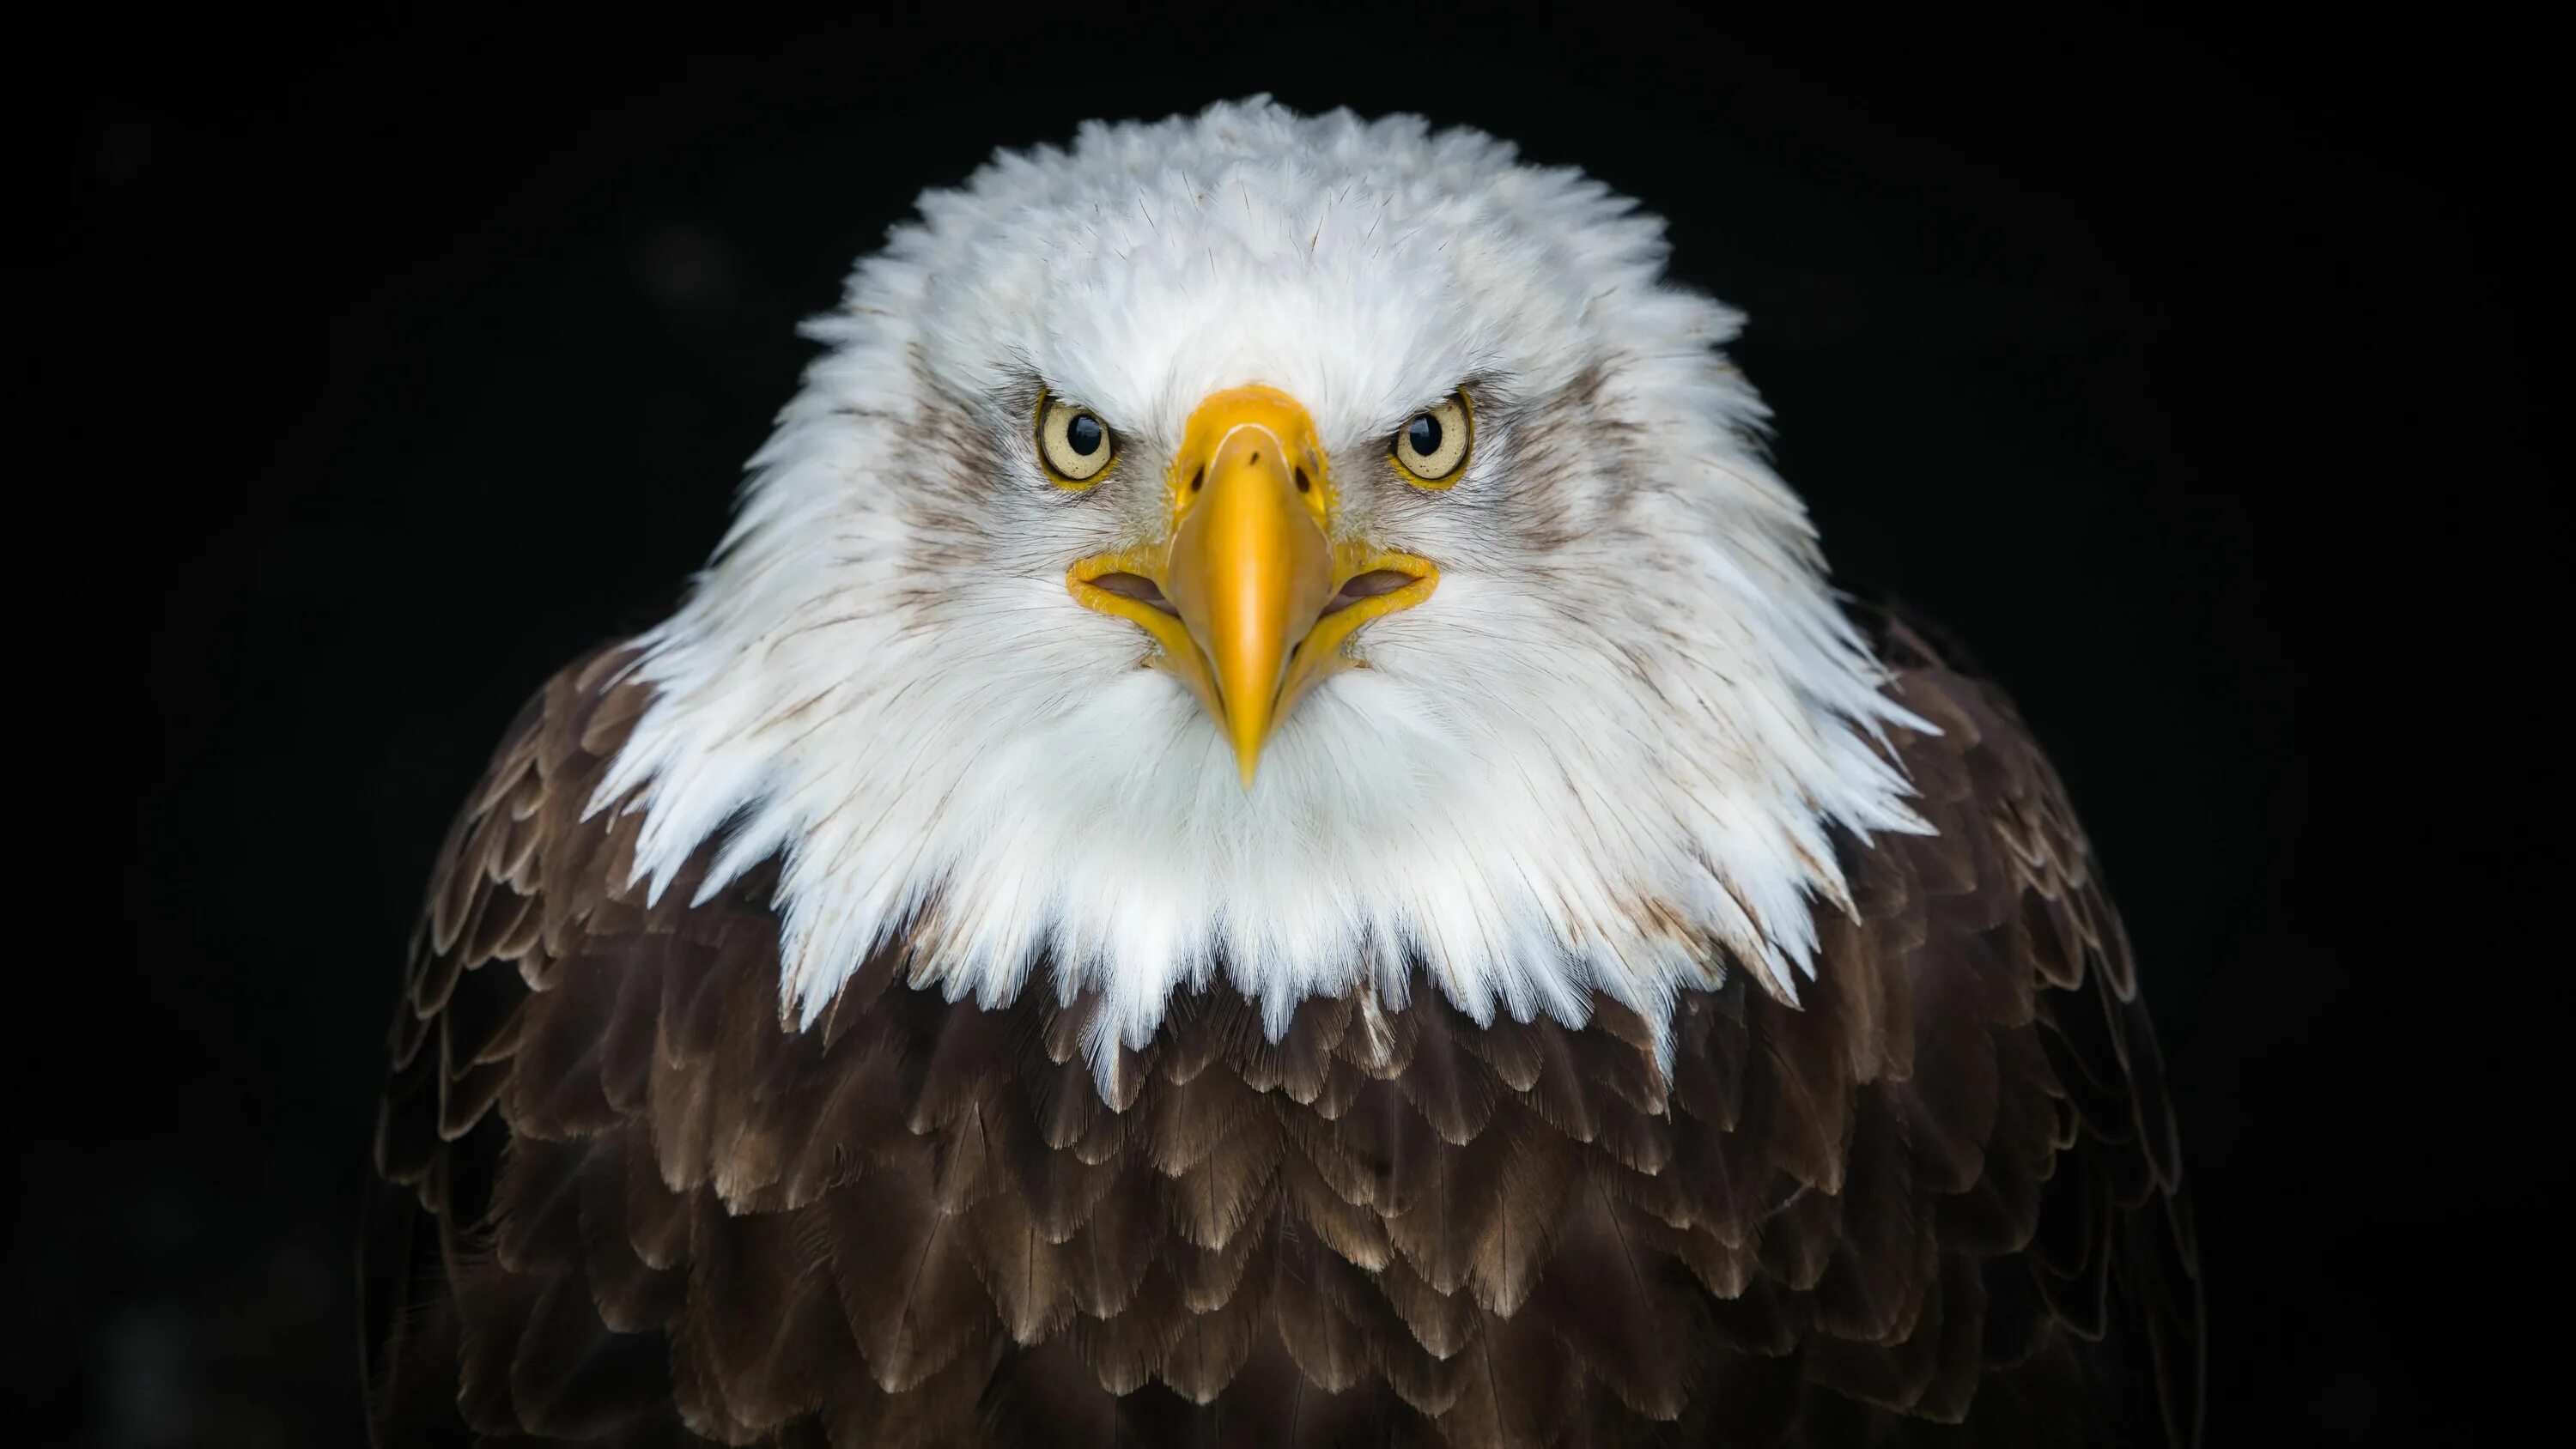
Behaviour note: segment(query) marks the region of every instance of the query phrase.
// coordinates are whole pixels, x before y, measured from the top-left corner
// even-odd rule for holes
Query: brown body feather
[[[1841,843],[1857,913],[1821,910],[1818,977],[1794,1009],[1752,988],[1746,971],[1680,1002],[1671,1071],[1658,1069],[1644,1023],[1607,1002],[1589,1026],[1465,1020],[1427,983],[1376,1022],[1352,1002],[1308,1002],[1280,1042],[1223,986],[1177,1002],[1153,1043],[1123,1056],[1107,1103],[1077,1051],[1088,1006],[1033,996],[998,1012],[910,988],[895,953],[867,963],[812,1032],[781,1026],[772,867],[693,907],[694,877],[648,905],[629,880],[635,817],[581,812],[645,699],[609,652],[559,675],[517,721],[443,851],[395,1032],[363,1261],[372,1433],[383,1446],[518,1442],[649,1444],[2189,1444],[2198,1438],[2200,1287],[2160,1063],[2120,930],[2055,777],[2003,701],[1902,633],[1888,641],[1904,702],[1943,731],[1893,739],[1937,835]]]

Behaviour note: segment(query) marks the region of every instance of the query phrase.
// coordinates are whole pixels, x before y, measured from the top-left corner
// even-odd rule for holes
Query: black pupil
[[[1407,445],[1416,455],[1427,459],[1433,457],[1441,444],[1443,436],[1442,426],[1436,418],[1428,414],[1416,416],[1408,425],[1405,435]]]
[[[1080,413],[1067,424],[1066,437],[1068,445],[1076,455],[1087,457],[1097,452],[1105,441],[1105,429],[1095,416]]]

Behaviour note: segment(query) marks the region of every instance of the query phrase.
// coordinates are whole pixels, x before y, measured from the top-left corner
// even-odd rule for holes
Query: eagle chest
[[[635,816],[583,808],[640,701],[616,685],[613,654],[561,676],[522,718],[451,840],[395,1038],[367,1251],[374,1425],[385,1443],[524,1432],[604,1442],[1162,1442],[1606,1442],[1724,1430],[1749,1442],[1838,1442],[1873,1423],[1958,1421],[1977,1403],[2079,1436],[2103,1428],[2095,1346],[2126,1335],[2153,1375],[2162,1321],[2185,1343],[2188,1223],[2172,1213],[2170,1141],[2124,1086],[2154,1051],[2122,990],[2116,935],[2081,882],[2048,875],[2044,792],[2012,833],[1965,826],[2011,761],[1978,754],[1979,699],[1936,674],[1911,680],[1908,704],[1947,708],[1961,727],[1915,771],[1952,834],[1887,842],[1856,864],[1856,912],[1823,914],[1824,964],[1795,1007],[1735,974],[1675,1003],[1667,1044],[1643,1016],[1600,998],[1586,1023],[1469,1019],[1418,977],[1400,1001],[1308,999],[1278,1035],[1223,981],[1178,997],[1153,1040],[1094,1065],[1097,1001],[1033,990],[999,1010],[912,987],[891,948],[856,974],[810,1030],[781,1022],[774,866],[752,870],[703,903],[687,875],[654,899],[627,885]],[[2139,1292],[2168,1294],[2135,1328],[2107,1306]]]

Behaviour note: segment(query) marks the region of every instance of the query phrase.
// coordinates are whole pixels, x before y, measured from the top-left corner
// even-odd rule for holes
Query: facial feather
[[[1600,992],[1660,1025],[1675,991],[1738,961],[1786,996],[1812,961],[1811,897],[1842,898],[1825,830],[1920,830],[1873,736],[1888,721],[1928,730],[1881,694],[1882,672],[1831,599],[1805,512],[1751,443],[1765,410],[1718,351],[1739,325],[1731,310],[1664,280],[1660,223],[1576,171],[1525,166],[1503,142],[1409,118],[1300,117],[1261,99],[1151,125],[1086,125],[1071,149],[1003,153],[959,190],[931,192],[809,333],[828,347],[758,456],[736,522],[684,608],[649,634],[637,669],[657,693],[592,806],[644,812],[635,869],[659,891],[703,840],[728,834],[708,891],[779,851],[786,1012],[809,1025],[878,942],[906,938],[917,982],[996,1005],[1027,989],[1103,993],[1095,1063],[1148,1039],[1172,995],[1225,973],[1281,1031],[1301,998],[1367,991],[1398,1000],[1415,960],[1466,1015],[1586,1021]],[[1223,735],[1134,625],[1079,606],[1063,585],[1070,563],[1150,537],[1165,509],[1163,475],[1198,399],[1256,381],[1300,398],[1328,455],[1343,527],[1436,562],[1442,579],[1427,603],[1368,623],[1348,647],[1367,666],[1330,677],[1279,724],[1247,791]],[[1386,440],[1408,415],[1464,384],[1476,404],[1476,451],[1457,486],[1429,493],[1395,478]],[[1107,481],[1075,494],[1047,482],[1028,428],[1040,387],[1097,412],[1120,440]]]

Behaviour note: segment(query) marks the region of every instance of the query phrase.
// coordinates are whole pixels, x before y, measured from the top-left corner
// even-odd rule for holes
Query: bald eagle
[[[756,458],[733,526],[676,614],[565,667],[512,724],[439,855],[392,1040],[362,1257],[370,1426],[379,1444],[1797,1444],[2194,1442],[2201,1417],[2200,1285],[2163,1071],[2122,930],[2060,782],[2005,698],[1912,627],[1837,601],[1802,506],[1764,459],[1765,408],[1724,354],[1738,314],[1665,278],[1661,222],[1576,170],[1533,167],[1492,136],[1254,101],[996,157],[959,189],[930,191],[809,334],[826,348]]]

